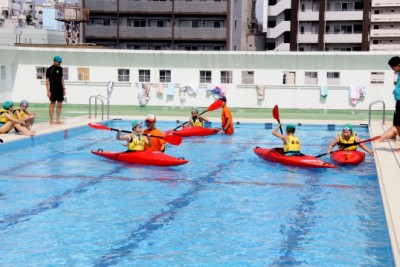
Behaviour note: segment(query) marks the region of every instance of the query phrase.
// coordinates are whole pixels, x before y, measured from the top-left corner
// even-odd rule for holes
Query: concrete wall
[[[29,44],[65,44],[64,32],[52,30],[48,30],[28,28],[21,28],[22,34],[16,36],[13,26],[9,28],[5,27],[6,28],[0,28],[0,45],[8,45],[12,46],[16,43]]]
[[[99,95],[107,96],[107,83],[112,80],[115,84],[110,99],[110,105],[139,105],[137,84],[139,68],[151,70],[151,90],[148,105],[157,106],[193,106],[208,107],[215,96],[207,92],[207,85],[199,83],[200,70],[212,71],[212,85],[220,84],[220,71],[233,71],[233,82],[227,86],[228,105],[232,107],[257,108],[270,108],[277,104],[282,108],[317,109],[346,109],[363,110],[368,109],[371,102],[384,99],[388,110],[394,110],[393,88],[394,74],[386,63],[393,54],[386,52],[331,53],[317,52],[205,52],[143,51],[70,48],[46,48],[0,47],[0,67],[4,66],[6,70],[5,79],[0,79],[0,102],[10,99],[16,101],[27,99],[34,103],[48,103],[44,80],[36,78],[36,67],[50,67],[54,55],[60,55],[63,59],[63,66],[69,69],[69,78],[66,82],[68,103],[87,104],[91,95]],[[163,84],[164,94],[156,93],[159,82],[159,70],[171,70],[172,82],[175,88],[175,96],[167,96],[167,84]],[[327,72],[340,72],[340,81],[338,85],[329,86],[328,95],[325,99],[320,99],[320,88],[327,83]],[[349,97],[349,88],[353,85],[361,85],[366,87],[366,98],[357,104],[352,104]],[[187,95],[183,101],[179,93],[180,84],[199,84],[198,93],[193,95]],[[305,78],[305,71],[318,72],[318,85],[306,85]],[[384,84],[371,85],[371,72],[384,72]],[[130,69],[130,82],[118,82],[118,69]],[[242,84],[242,71],[254,71],[254,84]],[[283,72],[296,72],[295,84],[291,85],[283,84]],[[86,81],[78,81],[78,68],[90,68],[90,79]],[[257,85],[265,86],[265,99],[261,100],[257,98]],[[373,108],[381,109],[380,104]]]

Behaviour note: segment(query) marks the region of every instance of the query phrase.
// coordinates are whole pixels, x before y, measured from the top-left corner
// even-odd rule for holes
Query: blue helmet
[[[60,63],[62,63],[62,58],[59,56],[55,56],[53,60],[54,61]]]

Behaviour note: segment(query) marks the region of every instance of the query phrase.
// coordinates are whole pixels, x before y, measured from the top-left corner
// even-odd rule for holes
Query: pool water
[[[373,156],[366,155],[366,161],[357,166],[340,166],[335,169],[312,169],[284,166],[262,160],[253,153],[253,147],[279,147],[281,143],[264,124],[243,123],[236,126],[234,136],[219,135],[204,137],[185,138],[180,146],[167,145],[167,154],[188,159],[189,164],[173,167],[156,167],[124,164],[90,154],[90,150],[124,151],[123,142],[115,140],[115,132],[97,130],[86,127],[1,145],[3,151],[0,184],[0,266],[241,266],[394,266]],[[301,125],[297,130],[304,154],[317,155],[325,152],[329,143],[340,129],[328,130],[327,126]],[[107,125],[114,128],[129,129],[129,121],[112,121]],[[158,122],[157,126],[164,131],[174,128],[175,122]],[[369,138],[367,128],[355,127],[361,139]],[[329,156],[320,158],[329,161]]]

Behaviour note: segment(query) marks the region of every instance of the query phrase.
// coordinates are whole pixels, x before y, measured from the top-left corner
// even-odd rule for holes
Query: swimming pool
[[[173,167],[151,167],[123,164],[98,157],[88,152],[93,149],[120,151],[126,149],[115,138],[115,132],[101,131],[85,127],[39,137],[16,143],[1,144],[3,152],[0,185],[0,266],[393,266],[393,260],[373,158],[366,155],[366,161],[359,166],[330,169],[308,169],[282,166],[276,163],[269,163],[257,157],[252,150],[255,146],[265,147],[280,146],[282,142],[271,135],[271,131],[262,124],[243,123],[237,126],[234,136],[214,136],[185,139],[180,146],[168,146],[166,152],[171,155],[189,159],[189,164]],[[302,153],[316,155],[325,152],[327,145],[340,129],[328,131],[326,126],[303,125],[296,130],[303,144]],[[129,121],[111,121],[109,127],[129,129]],[[165,131],[177,125],[171,122],[158,122],[157,126]],[[361,139],[368,138],[368,129],[357,127]]]

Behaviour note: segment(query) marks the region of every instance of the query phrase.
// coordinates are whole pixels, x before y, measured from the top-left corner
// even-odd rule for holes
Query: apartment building
[[[264,0],[264,18],[263,29],[267,34],[267,50],[294,51],[355,51],[388,50],[399,48],[400,36],[400,2],[395,0],[276,0]]]
[[[0,28],[13,28],[21,25],[24,20],[22,19],[24,18],[20,11],[21,11],[21,5],[18,1],[18,3],[14,0],[0,0]]]
[[[265,37],[261,32],[261,27],[256,26],[254,10],[255,1],[209,0],[159,0],[155,1],[143,0],[117,0],[113,1],[103,0],[82,0],[82,5],[90,10],[90,20],[83,28],[83,42],[88,43],[93,43],[107,47],[114,48],[141,50],[185,50],[189,51],[208,50],[212,51],[235,50],[264,50]]]
[[[370,46],[370,51],[400,51],[400,0],[372,0],[371,23]]]

